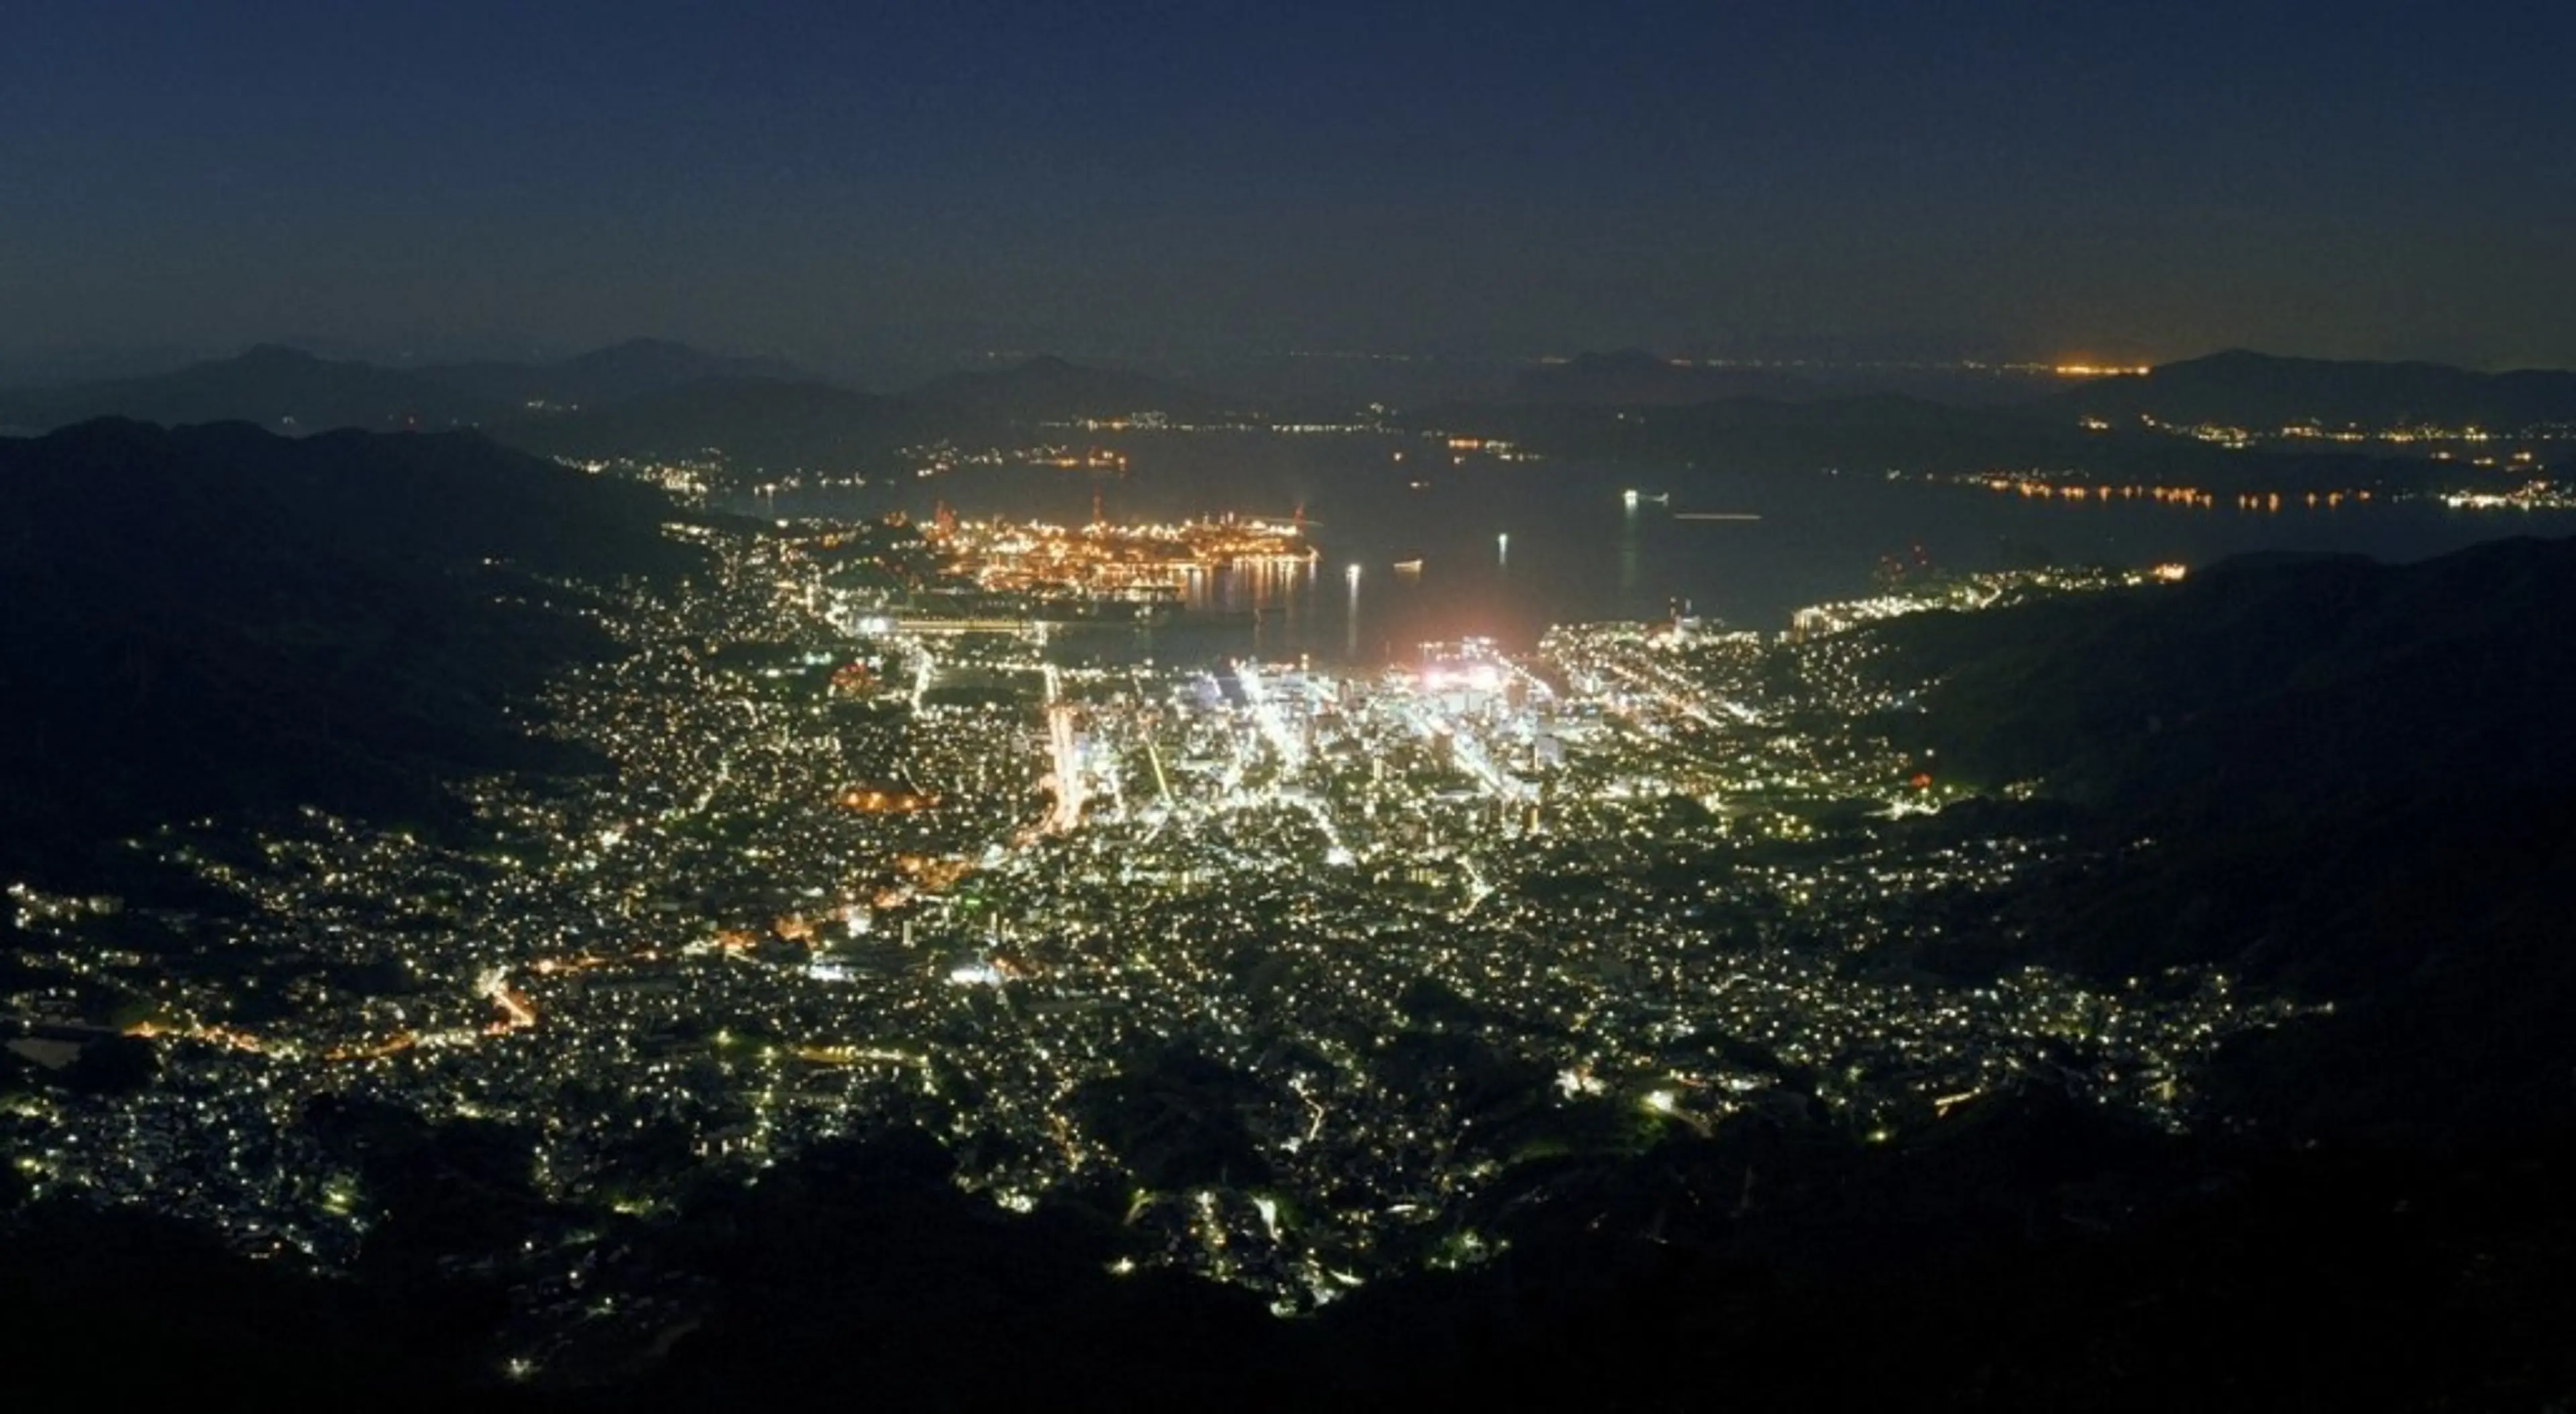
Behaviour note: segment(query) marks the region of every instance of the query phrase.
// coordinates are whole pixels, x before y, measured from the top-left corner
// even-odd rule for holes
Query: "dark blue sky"
[[[368,342],[526,337],[562,349],[641,332],[808,356],[875,344],[984,340],[1136,354],[1207,348],[1917,350],[2172,357],[2237,343],[2288,352],[2576,365],[2576,21],[2565,4],[2148,6],[1765,3],[1443,4],[578,3],[12,0],[0,56],[0,347],[235,343],[290,334]]]

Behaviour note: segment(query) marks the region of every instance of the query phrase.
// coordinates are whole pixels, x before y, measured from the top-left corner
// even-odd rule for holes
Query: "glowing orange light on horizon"
[[[2150,365],[2116,365],[2079,362],[2054,364],[2052,371],[2056,376],[2078,378],[2145,376],[2153,370]]]

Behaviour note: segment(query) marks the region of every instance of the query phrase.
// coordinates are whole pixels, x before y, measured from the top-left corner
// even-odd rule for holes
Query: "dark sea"
[[[1235,458],[1201,445],[1185,456],[1135,456],[1127,477],[1022,468],[969,468],[899,489],[795,491],[733,502],[729,508],[778,517],[869,515],[895,504],[921,515],[943,502],[960,514],[1088,522],[1095,500],[1113,522],[1233,513],[1285,518],[1302,513],[1320,557],[1310,568],[1238,568],[1209,578],[1180,623],[1157,630],[1141,651],[1175,657],[1214,653],[1366,663],[1415,660],[1425,642],[1481,635],[1523,650],[1554,622],[1662,618],[1679,611],[1739,628],[1778,631],[1800,605],[1872,593],[1884,562],[1965,572],[2053,563],[2138,567],[2172,561],[2195,567],[2255,551],[2344,552],[2403,562],[2506,536],[2576,534],[2576,513],[2454,510],[2423,499],[2253,511],[2128,500],[2064,502],[1874,473],[1614,468],[1560,462],[1451,464],[1448,452],[1418,439],[1244,439]],[[1281,451],[1278,442],[1326,443]]]

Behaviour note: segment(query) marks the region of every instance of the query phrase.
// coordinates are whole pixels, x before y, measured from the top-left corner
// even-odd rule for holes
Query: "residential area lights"
[[[159,912],[160,957],[127,946],[117,903],[8,890],[24,946],[0,1018],[59,1029],[148,1009],[163,1078],[129,1095],[53,1092],[0,1107],[0,1126],[38,1191],[146,1206],[210,1224],[241,1245],[328,1267],[350,1261],[383,1213],[313,1134],[311,1096],[352,1094],[426,1118],[522,1123],[549,1196],[649,1210],[678,1191],[634,1156],[677,1151],[695,1168],[748,1176],[813,1142],[905,1116],[950,1144],[961,1184],[1016,1208],[1061,1190],[1128,1184],[1138,1261],[1181,1266],[1306,1310],[1381,1275],[1496,1250],[1471,1217],[1513,1155],[1474,1107],[1479,1086],[1532,1075],[1511,1145],[1597,1145],[1776,1108],[1894,1134],[1974,1095],[2044,1084],[2170,1127],[2191,1120],[2197,1065],[2229,1036],[2289,1012],[2216,973],[2186,969],[2116,989],[2033,968],[1978,981],[1887,981],[1890,962],[1939,937],[1956,899],[2056,865],[2069,843],[2040,832],[1883,831],[1852,815],[1936,812],[1958,792],[1880,734],[1907,697],[1864,625],[1911,606],[1972,608],[2138,580],[2069,572],[1991,577],[1812,612],[1782,635],[1667,622],[1560,625],[1523,656],[1480,640],[1433,645],[1409,668],[1088,659],[1007,629],[921,629],[925,598],[1002,573],[1051,584],[1064,567],[1269,550],[1312,557],[1293,525],[1236,519],[1117,531],[977,523],[701,534],[715,569],[675,587],[598,586],[599,624],[629,650],[549,689],[544,729],[615,764],[614,773],[488,776],[455,784],[480,831],[431,837],[309,811],[260,825],[245,845],[209,821],[136,842],[222,906]],[[1170,1062],[1176,1087],[1226,1077],[1208,1118],[1238,1161],[1147,1184],[1140,1138],[1088,1097]],[[595,1259],[598,1232],[567,1230],[512,1260],[568,1273]],[[247,987],[241,958],[297,960]],[[638,1298],[639,1331],[685,1315]],[[530,1320],[600,1321],[572,1301]]]

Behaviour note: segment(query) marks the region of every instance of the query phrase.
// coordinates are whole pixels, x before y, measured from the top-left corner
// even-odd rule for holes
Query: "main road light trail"
[[[1060,834],[1079,827],[1084,798],[1073,725],[1074,716],[1072,707],[1059,704],[1049,708],[1047,714],[1052,776],[1055,787],[1055,804],[1049,818],[1049,829]]]
[[[1257,665],[1247,661],[1237,665],[1237,676],[1247,700],[1247,706],[1264,737],[1279,757],[1284,775],[1292,775],[1302,769],[1304,762],[1303,747],[1290,732],[1263,684]]]

